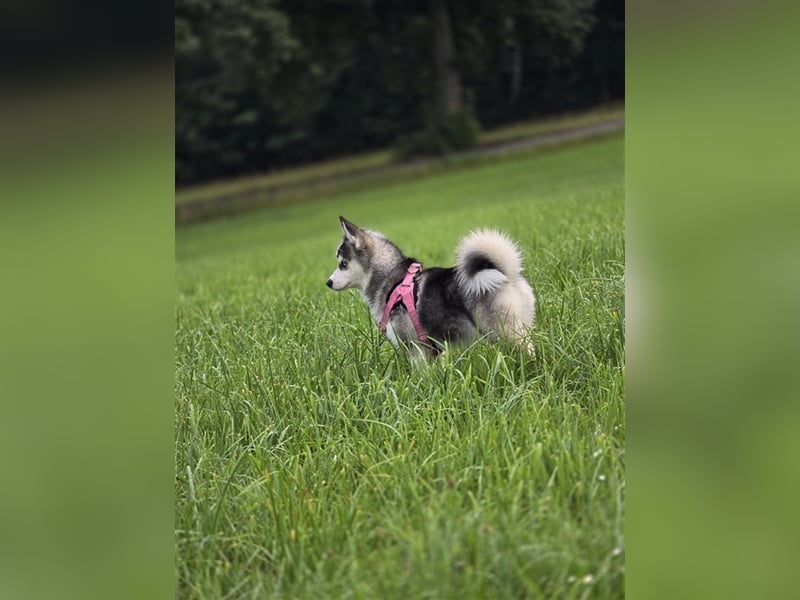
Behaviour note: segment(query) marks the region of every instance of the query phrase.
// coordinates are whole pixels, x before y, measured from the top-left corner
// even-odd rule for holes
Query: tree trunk
[[[450,13],[446,0],[429,0],[429,6],[431,18],[432,43],[434,70],[434,110],[437,121],[447,117],[460,114],[463,110],[463,96],[460,72],[456,63],[457,59]]]
[[[511,76],[509,100],[509,104],[512,109],[516,107],[519,97],[522,81],[522,54],[520,37],[515,33],[513,49],[511,71]]]

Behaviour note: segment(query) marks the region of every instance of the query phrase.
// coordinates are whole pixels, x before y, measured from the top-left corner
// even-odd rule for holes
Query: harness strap
[[[422,269],[422,264],[414,262],[410,265],[403,280],[392,291],[387,302],[382,318],[379,324],[380,329],[385,332],[387,327],[391,312],[394,307],[398,302],[402,302],[407,311],[417,333],[420,342],[424,343],[428,342],[428,337],[425,332],[420,321],[416,308],[414,298],[414,293],[416,285],[416,276]]]

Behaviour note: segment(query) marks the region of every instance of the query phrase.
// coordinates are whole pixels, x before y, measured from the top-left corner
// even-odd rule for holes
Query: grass
[[[624,596],[624,345],[623,148],[621,135],[403,182],[183,228],[177,230],[176,435],[176,566],[179,598],[540,598],[618,598]],[[333,293],[323,284],[335,265],[333,254],[341,236],[337,214],[387,234],[406,251],[429,265],[450,264],[457,240],[474,226],[500,226],[519,242],[539,302],[534,359],[508,346],[484,344],[450,351],[431,365],[413,366],[383,339],[356,292]]]
[[[382,150],[333,159],[309,165],[284,169],[265,174],[246,176],[179,189],[176,194],[176,203],[180,205],[184,203],[209,200],[223,196],[232,196],[260,189],[288,185],[312,179],[328,177],[346,173],[389,166],[394,162],[394,153],[390,150]],[[521,122],[482,132],[479,138],[479,145],[490,145],[601,122],[624,117],[624,107],[613,105],[597,108],[583,113],[571,114],[540,120]]]

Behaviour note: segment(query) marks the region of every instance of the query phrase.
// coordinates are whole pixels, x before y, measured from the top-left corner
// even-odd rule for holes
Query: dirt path
[[[176,205],[175,212],[176,225],[183,225],[256,209],[295,195],[331,192],[342,184],[356,183],[383,176],[393,176],[413,173],[443,164],[456,162],[463,159],[499,156],[544,146],[593,137],[624,130],[624,118],[617,118],[602,122],[534,136],[527,138],[481,146],[470,150],[451,154],[447,156],[419,159],[409,162],[377,167],[352,170],[336,174],[308,179],[301,181],[253,189],[232,194],[224,194],[214,198]]]

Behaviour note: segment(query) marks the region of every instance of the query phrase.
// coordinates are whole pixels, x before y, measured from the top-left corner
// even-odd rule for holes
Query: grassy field
[[[179,229],[176,234],[177,276],[176,389],[176,544],[177,598],[619,598],[624,596],[624,258],[623,139],[616,136],[403,182]],[[333,293],[323,284],[335,265],[333,253],[341,237],[337,215],[385,233],[427,266],[451,264],[456,241],[474,226],[495,226],[507,231],[523,248],[527,274],[540,300],[533,359],[508,346],[483,344],[450,351],[431,365],[414,367],[382,338],[356,291]]]

